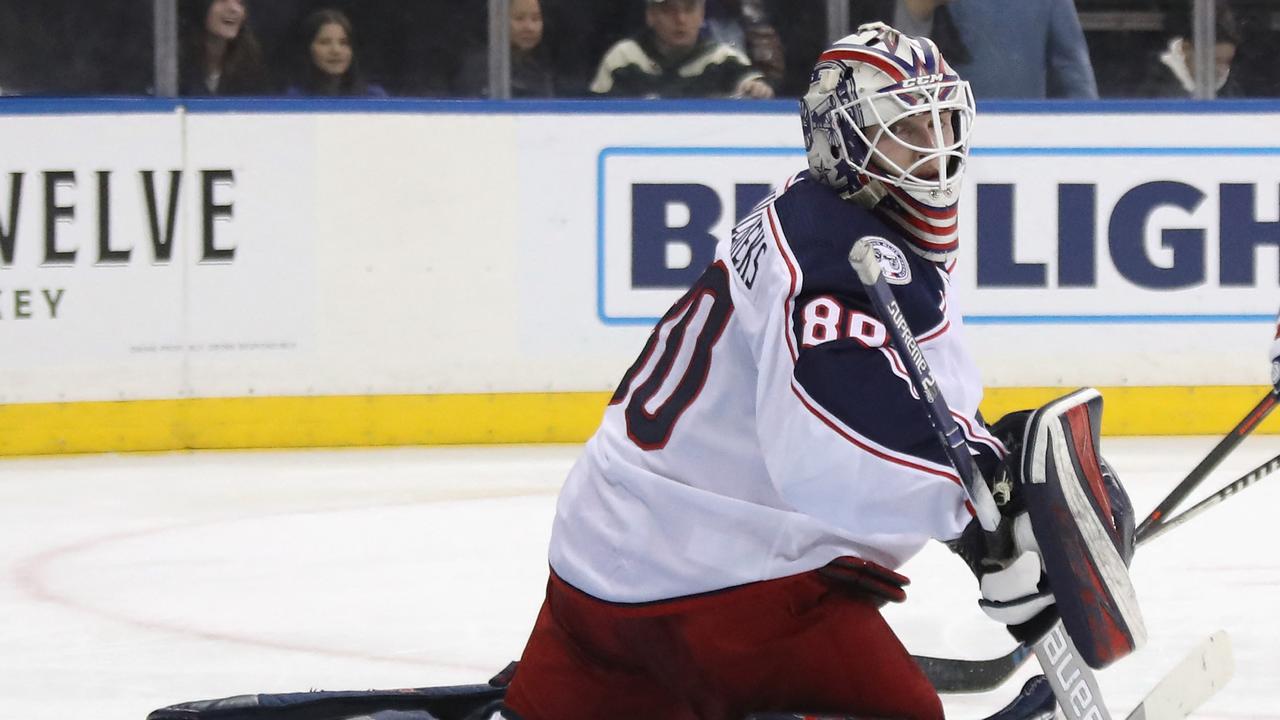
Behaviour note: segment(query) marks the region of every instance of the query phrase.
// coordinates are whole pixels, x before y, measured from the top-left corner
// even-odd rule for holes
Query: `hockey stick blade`
[[[1018,694],[1003,708],[982,720],[1053,720],[1055,704],[1050,687],[1044,675],[1037,675],[1029,678]],[[767,712],[750,714],[745,720],[869,720],[859,716],[841,715],[823,715]]]
[[[1220,630],[1209,637],[1191,652],[1158,683],[1128,716],[1125,720],[1181,720],[1187,717],[1229,682],[1234,672],[1234,663],[1229,635]]]
[[[938,692],[951,694],[987,692],[1002,686],[1008,679],[1033,654],[1030,646],[1020,645],[1009,654],[987,660],[971,660],[917,656],[912,656]]]

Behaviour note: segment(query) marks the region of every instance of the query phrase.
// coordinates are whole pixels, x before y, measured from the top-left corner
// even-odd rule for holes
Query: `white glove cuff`
[[[1055,599],[1051,593],[1040,591],[1038,586],[1042,575],[1041,558],[1038,552],[1028,551],[1020,554],[1008,567],[983,575],[980,580],[982,599],[979,604],[988,616],[1004,625],[1015,625],[1029,621],[1040,612],[1054,603]]]
[[[1055,598],[1049,593],[1044,593],[1009,604],[981,601],[980,606],[989,617],[998,622],[1005,625],[1018,625],[1029,621],[1046,608],[1055,603]]]

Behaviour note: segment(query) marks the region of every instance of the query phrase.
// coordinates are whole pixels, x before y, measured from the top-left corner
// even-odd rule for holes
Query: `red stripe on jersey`
[[[907,76],[903,69],[891,61],[875,53],[866,50],[846,49],[832,49],[819,56],[818,62],[840,60],[854,60],[870,64],[883,71],[896,81],[901,82],[905,80]]]
[[[950,327],[950,321],[944,315],[944,320],[940,325],[917,338],[918,344],[933,340],[947,332]]]
[[[894,350],[890,348],[881,346],[879,349],[881,353],[885,355],[890,365],[890,371],[910,386],[912,381],[904,366],[901,363],[900,358]]]
[[[967,417],[954,411],[950,411],[953,417],[961,427],[967,440],[986,445],[996,451],[999,456],[1003,458],[1009,452],[1002,443],[984,427],[976,424]]]
[[[784,247],[785,243],[778,231],[775,218],[776,214],[772,205],[767,208],[766,213],[771,233],[790,275],[790,285],[788,294],[784,304],[785,317],[784,330],[788,347],[794,363],[798,358],[798,352],[796,348],[796,341],[793,331],[793,306],[797,284],[797,271],[793,264],[790,256]]]
[[[931,467],[902,458],[893,456],[870,445],[854,436],[853,431],[847,431],[835,420],[829,417],[826,412],[811,404],[794,382],[791,386],[793,392],[800,401],[813,415],[839,435],[866,452],[889,462],[942,478],[948,479],[959,486],[963,487],[961,480],[954,472]],[[966,500],[966,506],[972,514],[973,510]]]

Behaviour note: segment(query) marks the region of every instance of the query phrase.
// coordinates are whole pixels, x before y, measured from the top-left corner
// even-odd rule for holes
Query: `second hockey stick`
[[[1237,425],[1221,439],[1205,457],[1149,514],[1138,526],[1136,536],[1140,539],[1158,529],[1168,521],[1167,517],[1220,463],[1232,451],[1274,410],[1280,398],[1280,388],[1273,387]]]
[[[1136,540],[1139,545],[1158,537],[1168,530],[1180,525],[1260,480],[1280,468],[1280,455],[1277,455],[1229,484],[1201,500],[1191,507],[1161,522],[1151,525],[1145,533],[1139,532]]]
[[[1128,716],[1125,720],[1165,720],[1186,717],[1227,684],[1234,672],[1234,662],[1229,635],[1224,631],[1218,631],[1197,646],[1157,684]]]

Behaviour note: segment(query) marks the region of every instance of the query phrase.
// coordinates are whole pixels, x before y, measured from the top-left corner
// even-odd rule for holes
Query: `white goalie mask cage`
[[[970,134],[975,114],[974,99],[968,83],[959,78],[930,39],[908,37],[883,23],[871,23],[834,44],[821,55],[813,71],[809,90],[801,101],[801,115],[811,175],[850,198],[878,180],[907,217],[906,225],[920,253],[933,260],[944,260],[956,249],[955,209],[968,156]],[[895,162],[883,150],[896,145],[908,151],[909,162]]]

